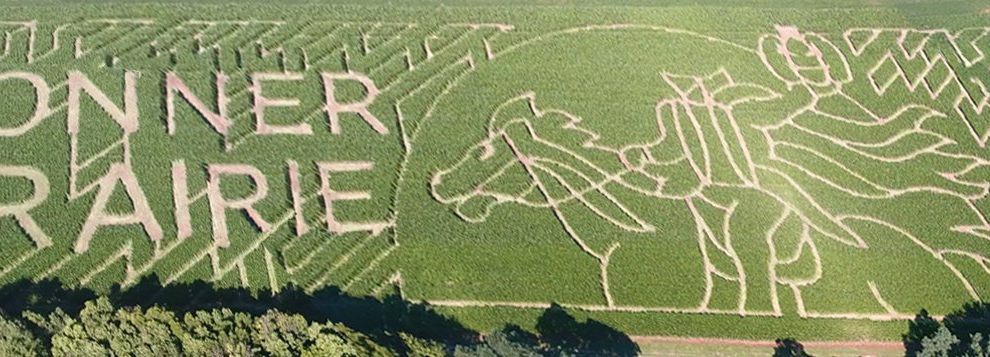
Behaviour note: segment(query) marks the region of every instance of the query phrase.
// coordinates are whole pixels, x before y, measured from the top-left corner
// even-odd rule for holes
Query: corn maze
[[[774,9],[673,7],[638,11],[620,8],[385,7],[336,5],[71,5],[73,16],[45,3],[33,6],[0,5],[0,150],[0,284],[54,279],[67,286],[107,291],[154,275],[164,284],[197,281],[267,293],[293,286],[312,292],[329,286],[357,296],[394,294],[433,305],[475,327],[512,321],[529,325],[540,310],[555,302],[635,334],[762,338],[784,334],[821,339],[897,339],[900,327],[922,307],[940,316],[968,301],[990,298],[990,89],[990,18],[975,5],[944,10],[947,17],[914,18],[904,9]]]

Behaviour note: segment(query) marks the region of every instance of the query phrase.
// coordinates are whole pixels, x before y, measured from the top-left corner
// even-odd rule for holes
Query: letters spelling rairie
[[[96,184],[97,192],[88,216],[75,242],[74,250],[78,253],[86,252],[93,236],[100,227],[118,225],[141,225],[152,241],[159,242],[163,237],[163,232],[127,159],[121,163],[114,164]],[[264,232],[274,228],[253,206],[269,192],[265,175],[255,167],[247,164],[209,164],[206,192],[211,214],[213,238],[217,247],[228,247],[230,243],[226,221],[226,210],[231,209],[244,210],[251,221]],[[388,134],[389,130],[367,109],[380,91],[367,76],[353,72],[340,73],[321,73],[326,101],[325,110],[332,134],[341,134],[340,113],[354,113],[379,134]],[[136,90],[137,73],[127,71],[124,75],[123,109],[117,105],[83,73],[71,71],[68,75],[67,129],[73,139],[79,132],[80,108],[80,95],[84,93],[94,100],[121,128],[125,136],[138,130],[138,110]],[[26,178],[34,187],[31,197],[21,202],[9,203],[0,202],[0,217],[12,216],[39,247],[48,247],[53,243],[29,212],[46,200],[50,192],[49,180],[45,174],[31,166],[0,165],[0,177]],[[231,123],[226,110],[228,101],[225,91],[226,76],[221,73],[216,74],[216,111],[211,110],[175,73],[165,73],[166,126],[168,135],[175,135],[175,98],[180,95],[218,133],[226,135]],[[374,163],[362,161],[343,162],[317,162],[327,228],[331,232],[371,231],[377,233],[389,225],[385,222],[342,222],[335,218],[333,202],[343,200],[361,200],[371,198],[368,191],[336,191],[330,188],[330,173],[371,170]],[[265,108],[300,105],[298,99],[265,97],[262,84],[272,81],[297,81],[304,78],[300,73],[256,73],[251,76],[256,135],[310,135],[314,132],[309,124],[275,125],[265,121]],[[35,127],[52,112],[49,101],[51,88],[41,76],[27,72],[0,72],[0,82],[9,80],[26,82],[36,93],[35,110],[29,119],[15,128],[0,127],[0,139],[20,136]],[[185,163],[179,160],[172,163],[173,196],[178,239],[185,239],[193,234],[189,208],[192,198],[188,190]],[[296,235],[306,234],[310,229],[302,215],[302,203],[298,163],[290,160],[286,162],[295,219]],[[236,199],[224,197],[220,189],[221,176],[244,175],[254,182],[255,190],[250,196]],[[340,81],[356,81],[365,87],[365,97],[358,101],[342,103],[335,98],[335,83]],[[133,204],[134,211],[126,215],[107,212],[107,202],[119,182]]]

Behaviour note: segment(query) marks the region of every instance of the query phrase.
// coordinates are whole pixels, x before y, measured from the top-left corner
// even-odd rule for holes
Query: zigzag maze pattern
[[[971,134],[981,147],[985,147],[990,139],[990,118],[987,109],[990,105],[990,97],[981,68],[987,65],[986,51],[990,50],[990,28],[968,28],[956,31],[941,29],[926,30],[903,28],[858,28],[845,31],[842,36],[854,60],[866,60],[868,70],[865,74],[876,94],[883,95],[890,89],[899,87],[913,93],[923,93],[934,102],[941,101],[951,103],[953,111],[968,124]]]
[[[504,24],[436,24],[360,22],[209,21],[196,19],[164,24],[154,19],[95,19],[72,23],[0,21],[0,68],[58,68],[69,62],[76,68],[137,70],[151,74],[174,70],[179,73],[222,72],[233,79],[228,83],[229,115],[235,126],[252,121],[248,72],[313,72],[321,70],[359,72],[372,78],[380,91],[377,101],[387,103],[379,117],[399,126],[393,137],[397,149],[410,150],[409,134],[455,80],[473,71],[475,62],[489,60],[497,39],[514,28]],[[59,244],[24,246],[0,267],[0,280],[58,278],[72,285],[87,286],[98,280],[103,288],[110,283],[132,284],[145,275],[156,274],[165,284],[198,278],[228,286],[240,286],[277,291],[290,282],[311,292],[331,284],[353,294],[380,294],[402,280],[397,269],[386,262],[399,245],[390,223],[373,231],[347,233],[336,237],[313,233],[298,237],[293,236],[291,204],[276,216],[267,218],[274,228],[271,232],[236,236],[241,243],[220,250],[205,236],[181,240],[171,236],[146,248],[147,237],[135,237],[112,242],[113,246],[77,255]],[[87,131],[85,122],[78,134],[70,136],[68,201],[90,202],[110,164],[130,166],[144,155],[126,134],[108,138],[105,131]],[[52,102],[48,120],[65,120],[67,84],[64,77],[61,82],[52,82]],[[316,187],[304,187],[303,203],[312,227],[326,224],[316,212],[323,210]],[[236,153],[258,137],[246,130],[223,137],[219,150]],[[298,121],[326,126],[323,106],[312,105]],[[192,209],[206,206],[206,188],[189,180]],[[210,227],[196,227],[207,232]]]

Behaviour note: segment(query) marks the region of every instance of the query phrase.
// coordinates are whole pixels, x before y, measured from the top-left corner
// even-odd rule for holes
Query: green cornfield
[[[541,310],[554,302],[632,334],[768,340],[785,334],[808,340],[894,340],[920,308],[942,316],[968,301],[990,298],[990,88],[990,9],[976,1],[843,3],[745,1],[731,4],[712,2],[629,3],[359,2],[134,3],[0,0],[0,284],[47,280],[104,293],[154,276],[162,284],[198,281],[265,294],[292,286],[312,292],[331,286],[357,296],[398,294],[406,300],[427,302],[472,328],[485,329],[511,322],[530,327]]]

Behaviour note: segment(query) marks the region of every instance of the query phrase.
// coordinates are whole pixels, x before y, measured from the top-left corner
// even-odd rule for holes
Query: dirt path
[[[657,336],[631,336],[632,340],[640,344],[677,344],[694,345],[754,347],[760,347],[773,348],[775,344],[774,341],[764,340],[745,340],[721,338],[681,337]],[[896,341],[811,341],[805,342],[801,341],[801,344],[810,349],[821,348],[831,349],[835,348],[846,349],[859,349],[874,350],[888,352],[904,350],[904,345]]]

